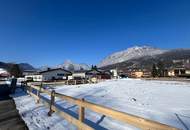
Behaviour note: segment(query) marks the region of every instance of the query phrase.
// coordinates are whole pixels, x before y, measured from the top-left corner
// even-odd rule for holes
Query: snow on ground
[[[75,129],[75,126],[72,125],[67,122],[67,121],[55,114],[53,116],[49,117],[47,114],[49,111],[50,110],[41,103],[37,104],[36,103],[33,97],[30,96],[20,90],[17,90],[17,94],[11,96],[14,97],[14,98],[17,108],[18,109],[21,116],[23,118],[29,129],[30,130],[66,130]]]
[[[79,98],[85,98],[85,100],[112,108],[121,111],[139,116],[173,126],[179,128],[186,130],[190,130],[190,101],[189,103],[190,95],[190,83],[186,82],[166,81],[153,81],[130,79],[120,79],[118,80],[110,80],[96,84],[89,84],[68,86],[64,85],[54,87],[57,92],[62,93],[66,95],[73,96]],[[32,97],[18,93],[18,95],[14,95],[16,104],[23,118],[26,122],[30,129],[46,129],[59,130],[63,129],[68,130],[76,129],[76,127],[72,125],[56,114],[51,117],[47,116],[48,109],[42,104],[35,104],[34,100]],[[133,127],[123,123],[104,116],[93,112],[87,109],[85,114],[86,118],[86,123],[90,125],[99,130],[104,130],[108,129],[113,130],[122,130],[137,129]],[[77,110],[78,109],[76,105],[66,103],[66,102],[56,98],[56,104],[60,104],[58,105],[64,108],[62,109],[75,116],[76,116]],[[42,97],[47,97],[47,95],[43,94]]]

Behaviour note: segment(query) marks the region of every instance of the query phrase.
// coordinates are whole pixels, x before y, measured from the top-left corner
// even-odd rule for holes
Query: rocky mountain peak
[[[166,50],[161,50],[161,49],[148,46],[134,46],[122,51],[116,52],[110,55],[104,59],[102,61],[98,66],[99,67],[101,67],[113,64],[118,63],[132,59],[133,59],[145,56],[152,56],[166,52]]]
[[[65,60],[63,64],[60,64],[55,67],[60,68],[64,68],[64,69],[73,71],[74,70],[88,70],[91,68],[86,64],[81,64],[83,63],[79,64],[75,63],[70,60]]]

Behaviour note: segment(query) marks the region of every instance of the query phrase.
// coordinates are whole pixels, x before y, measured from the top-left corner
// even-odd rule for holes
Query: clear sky
[[[0,61],[9,62],[27,62],[37,67],[43,65],[54,65],[62,63],[67,59],[80,63],[95,64],[100,62],[105,57],[113,52],[121,50],[137,45],[148,45],[160,48],[168,49],[169,48],[190,48],[190,0],[108,0],[0,0]]]

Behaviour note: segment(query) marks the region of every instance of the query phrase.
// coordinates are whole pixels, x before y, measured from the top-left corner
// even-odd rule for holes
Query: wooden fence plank
[[[52,105],[52,110],[58,114],[69,122],[73,124],[79,128],[79,129],[86,130],[95,130],[93,128],[80,121],[68,114],[62,111],[55,107],[55,105]],[[45,101],[47,100],[42,99],[42,102],[46,105],[44,106],[49,107],[50,103],[50,102]]]
[[[78,105],[84,107],[88,109],[90,109],[95,112],[105,115],[114,119],[116,119],[129,124],[134,126],[138,128],[144,129],[159,130],[178,130],[178,129],[167,125],[150,120],[146,119],[133,115],[122,112],[109,108],[96,104],[85,101],[85,102],[80,101],[79,99],[57,93],[55,93],[56,96],[60,98],[68,101]]]
[[[129,124],[138,128],[140,128],[144,130],[179,130],[179,129],[163,124],[158,122],[142,118],[137,116],[122,112],[106,107],[96,104],[87,101],[83,101],[79,99],[69,96],[61,94],[55,92],[55,94],[54,96],[78,105],[79,107],[79,120],[78,120],[75,118],[66,113],[61,111],[52,104],[52,108],[51,109],[58,112],[60,115],[70,122],[74,124],[79,127],[79,129],[90,130],[94,129],[81,122],[84,120],[84,108],[86,108],[98,113],[105,115],[112,118]],[[44,90],[41,91],[44,92],[50,95],[52,93],[47,90],[42,89]],[[30,86],[33,87],[35,89],[39,89],[39,87],[34,86]],[[33,96],[35,95],[34,93]]]
[[[68,114],[64,112],[59,110],[59,109],[54,106],[52,107],[55,112],[56,112],[68,121],[75,125],[80,129],[85,130],[94,130],[94,129],[82,122]]]

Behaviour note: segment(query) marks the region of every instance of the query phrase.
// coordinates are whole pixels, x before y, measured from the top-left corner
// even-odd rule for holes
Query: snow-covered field
[[[88,101],[106,106],[117,110],[136,115],[149,119],[157,121],[166,124],[179,128],[186,130],[190,130],[190,82],[162,81],[151,81],[132,79],[120,79],[118,80],[111,80],[95,84],[76,85],[70,86],[56,86],[55,89],[57,92],[72,96],[79,98],[84,98]],[[20,113],[30,129],[34,130],[38,129],[43,130],[49,129],[54,130],[72,130],[77,128],[72,125],[55,113],[51,118],[47,116],[48,109],[41,103],[36,105],[33,98],[23,93],[19,92],[13,96],[17,106]],[[87,109],[85,114],[87,119],[87,123],[99,130],[104,130],[108,129],[113,130],[124,130],[137,129],[133,127],[126,124],[98,114],[88,110]],[[63,109],[74,116],[78,108],[73,104],[69,104],[61,100],[56,99],[56,103],[65,108]],[[46,97],[48,96],[43,94],[42,96]]]

